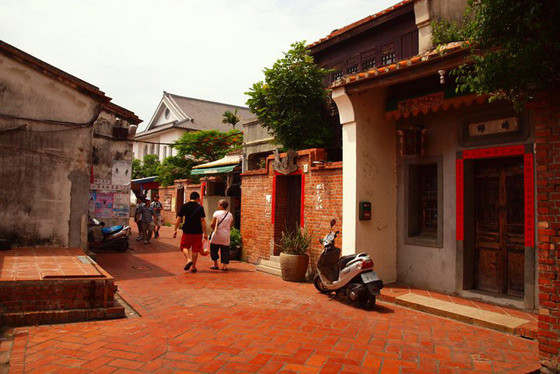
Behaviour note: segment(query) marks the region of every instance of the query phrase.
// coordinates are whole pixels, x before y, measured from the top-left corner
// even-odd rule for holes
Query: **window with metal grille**
[[[429,161],[423,160],[418,163],[411,161],[407,166],[407,178],[406,185],[408,200],[406,208],[406,212],[408,224],[408,234],[406,240],[408,244],[413,244],[433,246],[442,244],[441,225],[443,224],[441,216],[442,210],[440,205],[442,196],[440,192],[442,175],[440,175],[441,161],[437,160]]]
[[[419,226],[421,230],[421,235],[432,236],[436,235],[438,223],[438,199],[437,186],[437,164],[432,164],[430,165],[422,165],[418,167],[418,174],[420,195],[420,203]]]
[[[363,61],[362,64],[362,70],[368,70],[372,69],[376,67],[376,60],[374,59],[368,59],[370,60]]]
[[[394,45],[395,44],[391,43],[386,45],[381,48],[381,58],[382,66],[383,66],[394,63],[396,61],[396,57]]]
[[[353,74],[358,72],[358,65],[356,64],[357,65],[349,66],[347,69],[347,74]]]
[[[343,76],[343,72],[341,71],[337,71],[333,73],[332,78],[333,82],[342,77]]]

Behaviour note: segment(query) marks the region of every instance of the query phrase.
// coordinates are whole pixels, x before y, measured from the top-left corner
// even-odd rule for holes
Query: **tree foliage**
[[[157,176],[159,175],[159,171],[160,163],[159,159],[157,155],[146,155],[141,163],[141,161],[135,158],[132,163],[132,178],[136,179]]]
[[[178,150],[178,156],[191,158],[199,163],[214,161],[224,157],[228,153],[241,149],[242,145],[242,133],[237,130],[232,130],[226,133],[215,130],[210,130],[206,131],[188,132],[183,134],[173,147]]]
[[[254,84],[246,94],[249,96],[247,103],[251,110],[275,138],[275,142],[288,148],[301,149],[327,145],[332,135],[326,119],[326,103],[328,94],[324,87],[324,78],[329,71],[316,65],[305,46],[305,42],[297,42],[291,45],[291,49],[284,53],[284,57],[276,61],[272,68],[264,68],[265,82],[260,81]]]
[[[190,173],[193,167],[199,164],[193,160],[184,157],[176,156],[171,156],[164,159],[158,169],[158,176],[157,181],[161,183],[164,186],[168,186],[173,185],[175,180],[180,179],[190,179],[196,182],[198,178],[193,178],[196,176],[191,176]]]
[[[232,112],[228,110],[223,113],[223,116],[222,123],[226,124],[230,124],[232,125],[234,130],[237,123],[239,123],[241,120],[240,116],[236,113],[238,112],[237,108]]]
[[[467,47],[470,52],[473,63],[462,66],[454,72],[457,76],[458,90],[491,94],[493,98],[508,99],[519,106],[539,92],[547,90],[555,90],[560,88],[560,44],[558,40],[560,33],[560,0],[469,0],[465,15],[466,23],[461,28],[444,21],[436,24],[434,28],[434,42],[439,44],[452,41],[468,41]]]

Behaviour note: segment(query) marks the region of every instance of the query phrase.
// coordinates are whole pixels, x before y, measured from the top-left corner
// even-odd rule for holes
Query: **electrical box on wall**
[[[359,220],[371,220],[371,202],[367,202],[363,201],[359,203]]]

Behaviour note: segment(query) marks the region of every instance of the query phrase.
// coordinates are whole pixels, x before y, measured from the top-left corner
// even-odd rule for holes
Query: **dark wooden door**
[[[295,227],[300,225],[301,221],[301,175],[297,175],[293,176],[287,176],[287,191],[286,214],[286,228],[291,229]]]
[[[178,214],[181,207],[184,203],[184,188],[179,188],[181,189],[177,189],[177,194],[175,210],[176,214]]]
[[[523,158],[507,158],[503,159],[477,161],[475,168],[475,254],[476,258],[475,277],[476,287],[481,290],[522,297],[524,292],[524,209]]]

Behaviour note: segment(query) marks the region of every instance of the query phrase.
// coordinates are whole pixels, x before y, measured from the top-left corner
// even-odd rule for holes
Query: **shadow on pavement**
[[[175,276],[178,273],[173,273],[162,268],[149,261],[144,260],[133,253],[128,251],[124,253],[101,253],[96,256],[96,262],[113,276],[117,281],[122,280],[126,280],[148,278],[154,278]]]

